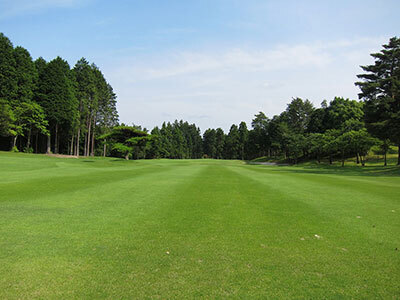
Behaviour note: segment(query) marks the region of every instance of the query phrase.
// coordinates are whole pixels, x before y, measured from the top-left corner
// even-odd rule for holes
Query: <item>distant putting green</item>
[[[400,173],[397,167],[329,167],[307,166],[289,167],[249,165],[239,161],[186,160],[127,161],[111,158],[70,159],[1,152],[0,157],[0,299],[45,298],[61,299],[78,298],[138,299],[151,298],[229,298],[381,298],[394,299],[400,296]]]

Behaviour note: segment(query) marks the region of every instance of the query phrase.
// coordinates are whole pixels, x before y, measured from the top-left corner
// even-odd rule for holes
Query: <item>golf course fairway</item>
[[[394,299],[400,297],[400,173],[397,167],[368,166],[363,168],[356,166],[275,166],[253,165],[240,161],[202,160],[151,160],[129,161],[113,158],[58,158],[46,156],[0,152],[0,299],[50,299],[92,298],[124,299],[241,298],[245,299],[262,298],[379,298]]]

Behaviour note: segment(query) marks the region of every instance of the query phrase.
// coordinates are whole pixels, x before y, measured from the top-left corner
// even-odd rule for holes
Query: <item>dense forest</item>
[[[28,51],[22,47],[18,46],[14,48],[9,39],[0,33],[0,144],[2,150],[19,151],[41,153],[63,153],[73,155],[96,155],[96,137],[105,133],[118,124],[118,116],[116,108],[116,96],[110,84],[108,84],[102,73],[95,64],[91,64],[84,58],[80,59],[72,69],[66,61],[59,57],[47,62],[40,57],[34,61]]]
[[[264,156],[288,160],[293,163],[306,159],[326,160],[331,163],[335,160],[345,161],[347,157],[356,157],[358,163],[364,165],[366,156],[373,146],[385,157],[392,146],[400,146],[400,40],[392,37],[379,53],[370,54],[375,60],[375,64],[361,67],[365,73],[358,75],[360,81],[355,83],[360,88],[359,101],[336,97],[330,101],[322,100],[321,107],[316,107],[307,99],[293,98],[282,113],[271,118],[262,112],[256,113],[249,129],[245,122],[232,125],[226,134],[222,129],[208,129],[202,134],[197,125],[182,121],[168,122],[149,131],[142,126],[119,124],[115,93],[95,64],[90,64],[82,57],[71,70],[67,62],[59,57],[47,63],[42,57],[33,61],[28,51],[21,47],[14,47],[8,38],[0,33],[0,149],[5,150],[44,153],[60,153],[78,156],[107,155],[138,159],[143,158],[165,158],[182,159],[186,158],[251,159]],[[400,147],[398,161],[400,165]]]

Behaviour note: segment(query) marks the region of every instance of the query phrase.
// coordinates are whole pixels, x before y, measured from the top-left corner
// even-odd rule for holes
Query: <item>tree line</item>
[[[226,134],[222,129],[207,129],[202,136],[196,125],[185,122],[164,123],[161,128],[155,127],[149,136],[147,146],[141,147],[140,153],[135,149],[137,158],[194,158],[205,157],[217,159],[252,159],[264,156],[280,159],[286,159],[295,164],[302,159],[315,159],[319,162],[325,158],[332,164],[334,160],[340,160],[343,166],[347,157],[356,157],[358,163],[364,165],[366,156],[374,145],[384,157],[384,165],[388,165],[386,156],[392,144],[398,147],[398,165],[400,161],[400,39],[396,37],[390,39],[380,52],[371,54],[375,59],[375,64],[361,67],[366,73],[357,76],[361,81],[354,83],[360,88],[359,101],[336,97],[330,101],[323,100],[318,109],[308,99],[293,98],[282,113],[269,118],[262,112],[256,113],[249,130],[246,123],[233,124]]]
[[[256,113],[249,129],[245,122],[232,125],[226,134],[221,128],[205,130],[203,135],[197,126],[184,121],[166,122],[150,131],[140,126],[119,124],[116,108],[116,96],[101,72],[94,64],[90,64],[82,57],[71,70],[66,61],[58,57],[48,63],[41,58],[33,62],[28,51],[20,47],[13,48],[12,44],[4,35],[0,35],[0,133],[3,137],[2,143],[8,137],[11,147],[31,151],[33,145],[36,152],[47,152],[89,155],[107,155],[138,159],[145,158],[195,159],[204,157],[218,159],[252,159],[265,156],[277,159],[285,159],[293,163],[306,159],[327,160],[331,163],[335,160],[340,160],[343,166],[347,157],[356,157],[358,163],[364,165],[366,156],[373,145],[386,157],[383,164],[387,165],[386,156],[392,145],[400,146],[400,39],[393,36],[380,52],[371,54],[375,60],[374,64],[360,67],[366,73],[358,75],[359,81],[355,83],[360,89],[359,101],[336,97],[329,101],[323,100],[320,107],[315,107],[308,99],[293,98],[283,112],[270,118],[263,112]],[[398,164],[400,164],[400,150],[399,146]]]
[[[4,34],[0,33],[0,146],[2,150],[22,151],[32,153],[49,153],[91,156],[101,153],[101,145],[96,143],[97,137],[109,131],[118,124],[118,114],[116,108],[116,95],[100,70],[95,64],[91,64],[84,58],[80,59],[71,70],[67,61],[59,57],[47,62],[41,57],[33,61],[29,51],[20,46],[14,47],[11,42]]]
[[[282,113],[269,119],[262,111],[256,114],[249,129],[246,123],[233,124],[226,133],[220,128],[214,129],[208,128],[202,135],[196,125],[181,121],[176,121],[172,123],[163,123],[161,128],[155,127],[148,136],[148,144],[140,149],[140,153],[134,150],[135,158],[193,158],[236,159],[247,160],[265,156],[277,159],[286,159],[296,164],[299,159],[309,159],[314,158],[319,161],[323,158],[328,158],[331,164],[335,158],[342,160],[351,156],[356,156],[359,162],[364,164],[367,152],[374,145],[380,145],[383,151],[387,152],[390,141],[381,141],[369,134],[365,126],[364,117],[364,102],[335,97],[331,102],[323,101],[320,108],[315,108],[310,101],[299,98],[294,98]]]

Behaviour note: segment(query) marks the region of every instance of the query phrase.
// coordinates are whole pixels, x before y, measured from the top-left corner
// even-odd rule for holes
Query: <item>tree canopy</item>
[[[388,139],[397,145],[400,146],[400,38],[394,37],[389,40],[389,43],[382,46],[383,48],[380,52],[371,54],[375,61],[374,65],[368,65],[360,67],[367,73],[358,75],[358,78],[363,80],[355,83],[361,90],[359,96],[365,103],[365,119],[368,130],[377,137],[383,140]],[[400,166],[400,147],[399,147],[398,163]]]
[[[264,156],[275,159],[284,159],[293,163],[312,158],[320,162],[325,158],[331,163],[338,159],[344,164],[347,157],[356,157],[358,163],[365,165],[367,152],[374,146],[379,146],[380,151],[386,156],[392,145],[400,146],[400,39],[393,36],[380,52],[371,54],[375,61],[372,65],[362,66],[363,74],[358,75],[359,81],[354,84],[360,87],[359,101],[342,97],[335,97],[329,101],[322,100],[320,107],[315,107],[311,101],[294,96],[282,113],[270,116],[261,111],[255,114],[250,127],[243,121],[231,125],[226,133],[220,128],[208,128],[202,133],[197,125],[183,120],[163,123],[153,128],[150,135],[147,130],[138,125],[119,124],[117,108],[117,96],[98,66],[83,57],[76,62],[72,69],[65,59],[58,57],[47,62],[41,57],[33,60],[28,50],[20,46],[15,47],[7,37],[0,33],[0,148],[40,153],[47,152],[61,153],[79,156],[109,155],[137,159],[143,158],[196,159],[204,157],[218,159],[251,159]],[[400,149],[398,162],[400,165]]]

